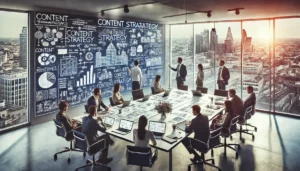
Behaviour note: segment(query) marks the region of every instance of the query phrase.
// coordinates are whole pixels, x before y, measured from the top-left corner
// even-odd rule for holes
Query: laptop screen
[[[104,123],[108,125],[111,125],[112,126],[114,122],[114,118],[109,117],[105,117],[104,119]]]
[[[119,127],[123,129],[130,130],[132,129],[133,123],[132,121],[124,120],[122,119],[120,122],[120,126]]]
[[[166,123],[162,122],[155,122],[151,121],[149,122],[149,126],[148,130],[153,132],[160,133],[165,133],[166,125]]]

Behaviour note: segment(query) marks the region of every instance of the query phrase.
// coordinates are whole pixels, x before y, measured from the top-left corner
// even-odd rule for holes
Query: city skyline
[[[1,23],[9,23],[9,27],[0,27],[0,38],[19,38],[20,33],[22,32],[22,28],[25,27],[27,27],[28,23],[28,14],[26,13],[21,13],[4,11],[0,11],[0,19]]]

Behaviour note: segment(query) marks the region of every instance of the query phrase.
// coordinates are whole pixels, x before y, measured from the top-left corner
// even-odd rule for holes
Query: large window
[[[0,21],[1,25],[0,30],[0,96],[0,131],[14,126],[28,122],[27,102],[28,96],[27,97],[28,90],[27,81],[28,73],[27,69],[28,45],[28,14],[15,12],[0,11]]]

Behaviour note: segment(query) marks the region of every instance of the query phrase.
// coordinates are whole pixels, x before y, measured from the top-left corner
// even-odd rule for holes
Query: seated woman
[[[121,89],[120,83],[116,83],[114,87],[112,98],[113,104],[116,105],[122,104],[124,101],[122,95],[120,93],[120,87]]]
[[[133,132],[133,140],[136,146],[144,147],[148,147],[149,145],[149,140],[151,140],[153,145],[155,146],[156,145],[156,141],[152,132],[147,130],[146,129],[146,128],[148,121],[146,117],[147,116],[142,115],[139,119],[138,125],[138,129],[134,129]]]
[[[160,93],[166,91],[161,87],[160,80],[161,76],[159,75],[157,75],[154,82],[154,88],[153,86],[154,90],[154,93]]]
[[[233,111],[232,102],[230,100],[226,100],[224,104],[225,108],[225,114],[221,115],[220,115],[212,121],[212,124],[210,125],[210,129],[216,129],[221,127],[229,129],[231,125],[231,121],[235,116]]]

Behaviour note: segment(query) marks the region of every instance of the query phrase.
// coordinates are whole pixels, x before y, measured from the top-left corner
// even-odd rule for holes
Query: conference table
[[[186,133],[180,129],[175,129],[174,131],[172,125],[180,123],[187,121],[191,121],[194,117],[192,111],[192,106],[198,104],[201,108],[201,114],[207,115],[210,121],[214,118],[220,113],[224,110],[223,104],[226,99],[225,97],[218,96],[206,94],[202,94],[202,96],[193,96],[192,92],[173,89],[167,97],[163,97],[163,93],[151,95],[148,101],[143,102],[135,101],[131,101],[130,105],[126,107],[122,108],[118,106],[111,107],[108,112],[104,111],[98,112],[98,116],[104,117],[108,116],[116,119],[115,120],[114,125],[110,128],[106,130],[106,133],[110,135],[128,142],[133,143],[133,135],[132,131],[138,127],[138,120],[140,116],[145,115],[148,119],[148,121],[155,121],[166,122],[166,129],[165,136],[172,134],[176,134],[178,138],[176,142],[172,143],[172,144],[160,139],[156,139],[157,143],[154,147],[151,143],[150,147],[169,153],[169,170],[172,171],[172,150],[186,137],[190,135]],[[130,120],[134,122],[132,130],[129,134],[123,135],[113,132],[115,130],[119,127],[119,123],[120,119]],[[167,102],[172,105],[172,109],[171,113],[167,113],[165,118],[162,118],[160,114],[155,110],[155,106],[161,102]],[[85,116],[80,116],[73,119],[80,120]]]

